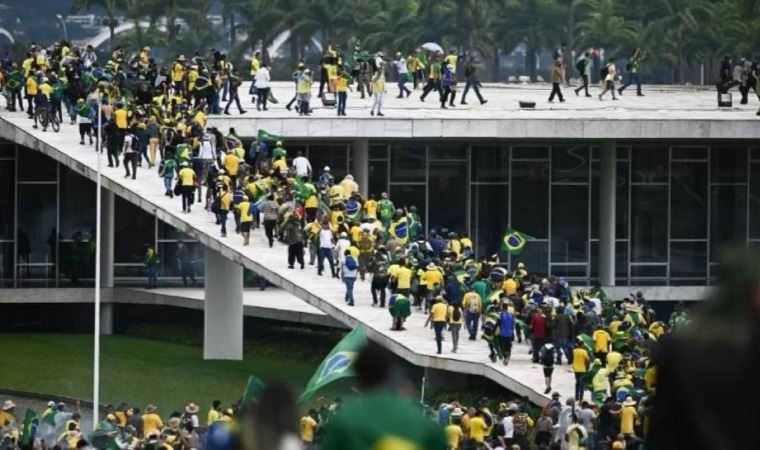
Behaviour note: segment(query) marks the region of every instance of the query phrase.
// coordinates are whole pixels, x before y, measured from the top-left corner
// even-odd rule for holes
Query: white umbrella
[[[433,42],[424,43],[421,47],[426,50],[436,53],[440,53],[443,54],[444,52],[443,48],[438,44]]]

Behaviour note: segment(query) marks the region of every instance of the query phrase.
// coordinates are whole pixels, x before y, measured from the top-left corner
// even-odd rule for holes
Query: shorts
[[[252,221],[247,221],[249,222],[241,222],[240,225],[240,229],[241,233],[246,233],[250,232],[251,226]]]
[[[543,369],[544,377],[547,378],[551,377],[553,373],[554,368],[553,367],[549,368],[545,367]]]

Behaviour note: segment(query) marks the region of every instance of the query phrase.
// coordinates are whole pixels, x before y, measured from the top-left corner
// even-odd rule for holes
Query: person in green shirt
[[[635,83],[637,87],[637,96],[645,96],[642,92],[640,75],[641,63],[645,57],[645,53],[639,48],[637,48],[627,65],[626,69],[629,75],[626,84],[619,89],[618,92],[622,96],[623,91],[630,86]]]
[[[440,450],[446,448],[446,442],[443,430],[437,423],[426,418],[418,406],[410,399],[402,397],[389,388],[392,375],[397,370],[389,357],[377,347],[367,346],[360,352],[355,362],[355,371],[361,396],[348,400],[345,404],[325,426],[324,437],[319,450]]]
[[[419,100],[424,101],[427,96],[432,90],[437,90],[441,96],[441,70],[442,70],[438,55],[434,55],[431,60],[427,83],[423,89],[423,92]]]
[[[388,198],[388,194],[384,191],[381,195],[381,200],[377,204],[380,219],[383,225],[384,229],[388,230],[390,226],[393,216],[395,209],[393,202]]]
[[[157,273],[159,261],[156,249],[148,244],[145,244],[146,248],[146,256],[145,263],[148,280],[148,284],[147,289],[157,289]]]

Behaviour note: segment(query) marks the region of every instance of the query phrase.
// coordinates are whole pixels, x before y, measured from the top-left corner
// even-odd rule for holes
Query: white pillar
[[[104,336],[109,336],[113,334],[113,310],[114,306],[113,303],[107,302],[101,302],[100,319],[100,334]]]
[[[113,192],[102,187],[101,210],[101,258],[100,262],[101,266],[101,288],[114,288],[114,244],[115,234],[114,230],[115,216],[115,197]]]
[[[616,205],[617,170],[616,163],[616,143],[612,140],[602,142],[600,150],[599,223],[599,282],[601,286],[615,286],[615,275]]]
[[[226,258],[213,249],[205,248],[205,272],[204,331],[204,359],[233,360],[243,360],[243,270],[242,266]]]
[[[351,170],[355,180],[358,184],[360,193],[365,197],[368,195],[369,173],[369,143],[368,139],[360,139],[353,142],[352,149],[352,165]]]

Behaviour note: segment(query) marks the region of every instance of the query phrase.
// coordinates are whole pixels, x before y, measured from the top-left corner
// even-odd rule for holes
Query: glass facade
[[[599,150],[596,143],[452,142],[369,142],[369,192],[377,197],[387,191],[397,207],[416,206],[426,231],[445,228],[470,234],[480,258],[497,252],[505,229],[510,226],[533,236],[522,254],[509,262],[524,261],[532,273],[567,276],[576,284],[596,283],[598,275]],[[727,245],[736,243],[760,249],[760,145],[646,143],[618,142],[616,209],[616,282],[621,285],[705,285],[714,277],[721,250]],[[0,287],[47,287],[92,285],[94,272],[95,184],[38,152],[0,141]],[[161,284],[181,284],[176,257],[178,241],[183,240],[190,248],[197,278],[202,281],[204,250],[201,244],[117,196],[115,210],[114,274],[117,285],[140,285],[144,282],[143,257],[146,244],[158,246]],[[326,142],[317,144],[297,143],[288,146],[290,155],[300,151],[309,157],[317,174],[328,164],[338,179],[351,171],[351,144]]]

